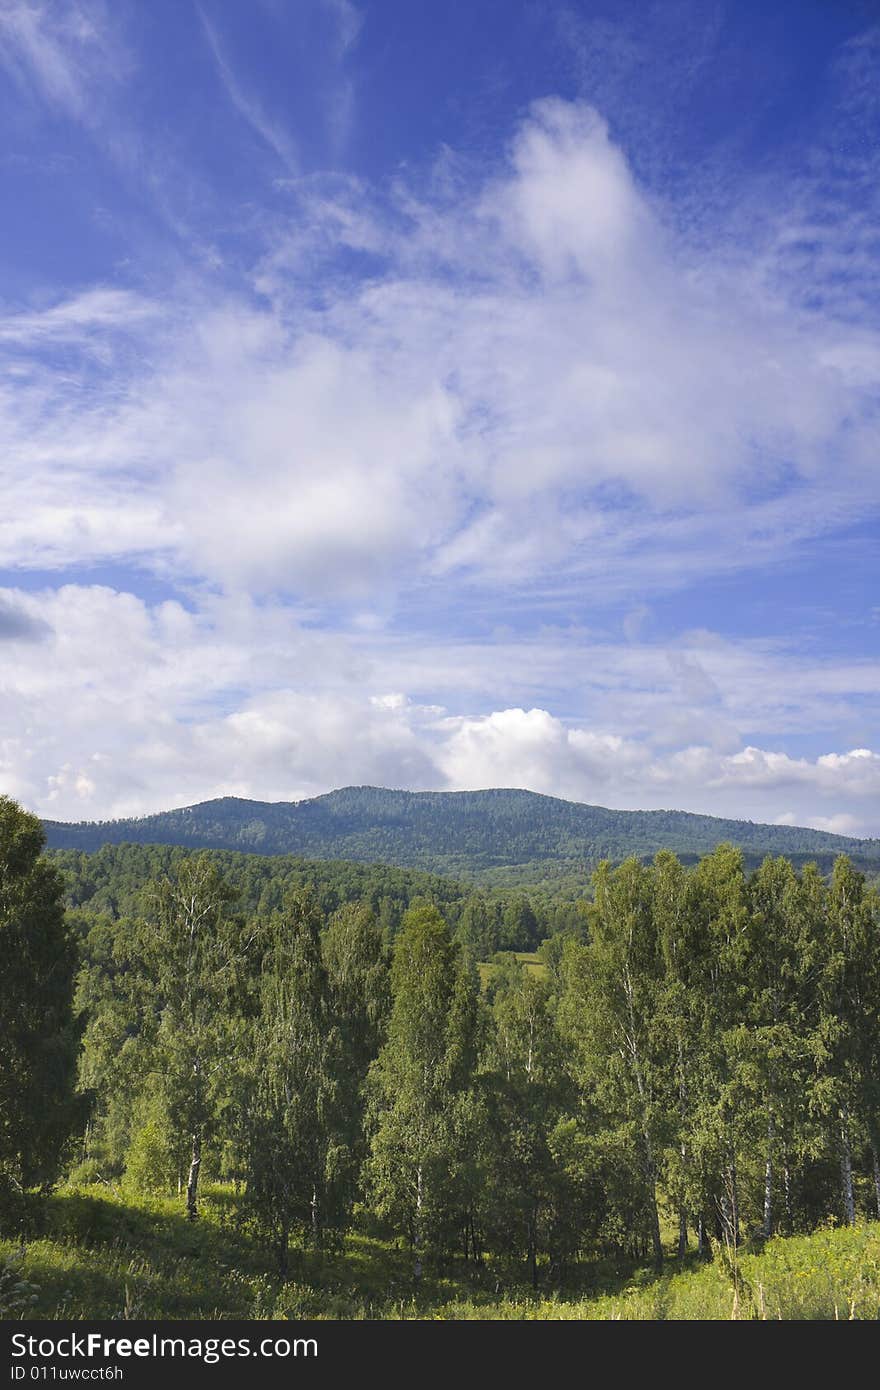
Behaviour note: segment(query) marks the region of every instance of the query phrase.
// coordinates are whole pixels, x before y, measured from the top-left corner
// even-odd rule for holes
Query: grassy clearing
[[[416,1291],[408,1251],[364,1232],[350,1237],[343,1252],[296,1255],[288,1284],[279,1284],[268,1256],[239,1224],[235,1193],[227,1187],[207,1189],[201,1220],[188,1224],[178,1202],[163,1198],[133,1199],[93,1188],[62,1190],[31,1213],[25,1238],[0,1240],[0,1260],[11,1257],[14,1267],[5,1282],[0,1272],[0,1317],[81,1318],[237,1318],[575,1320],[877,1319],[880,1315],[880,1223],[770,1241],[761,1253],[743,1254],[735,1271],[724,1258],[669,1271],[658,1279],[648,1271],[595,1266],[581,1271],[580,1287],[534,1295],[522,1281],[522,1267],[493,1262],[478,1270],[455,1264],[429,1272]]]
[[[511,953],[517,961],[535,974],[536,978],[543,978],[547,972],[545,966],[536,953],[522,952]],[[495,962],[480,962],[478,964],[481,986],[484,992],[492,978],[499,973],[501,966]]]

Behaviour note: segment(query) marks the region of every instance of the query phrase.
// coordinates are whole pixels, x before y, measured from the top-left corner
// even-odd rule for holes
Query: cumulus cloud
[[[416,736],[410,721],[436,717],[437,710],[415,711],[402,696],[368,695],[373,663],[339,639],[301,626],[284,607],[260,607],[244,599],[206,601],[198,613],[173,600],[149,605],[133,595],[102,586],[66,585],[55,591],[2,594],[2,613],[16,613],[15,638],[38,628],[44,635],[39,648],[19,640],[15,660],[0,669],[0,786],[49,816],[77,817],[133,814],[224,793],[290,799],[351,781],[430,786],[438,778],[429,750]]]
[[[801,824],[815,829],[846,836],[864,836],[864,823],[857,817],[849,813],[842,812],[831,816],[807,816],[800,821],[794,812],[788,811],[775,818],[774,823],[782,825],[797,825]]]
[[[644,648],[573,647],[562,634],[548,634],[523,663],[523,648],[514,643],[480,654],[368,634],[354,626],[347,635],[317,631],[283,605],[214,596],[195,611],[174,600],[152,604],[105,586],[65,586],[57,590],[0,592],[0,615],[15,615],[6,636],[16,658],[0,666],[0,787],[49,817],[75,819],[138,814],[228,793],[270,800],[297,799],[351,783],[453,790],[508,785],[621,808],[679,807],[861,833],[880,829],[880,754],[864,748],[797,758],[770,747],[738,746],[732,751],[716,741],[666,747],[647,721],[600,718],[598,694],[594,716],[563,719],[536,704],[491,706],[498,690],[525,691],[531,682],[546,686],[565,662],[611,691],[626,684],[656,712],[652,684],[665,669],[675,701],[675,677],[663,653]],[[450,699],[445,707],[416,693],[431,682],[431,660],[446,674]],[[737,679],[749,686],[748,654],[741,652]],[[464,694],[452,690],[453,663]],[[466,710],[489,701],[484,714]]]
[[[610,296],[620,291],[620,278],[653,265],[657,231],[647,206],[638,191],[621,150],[612,143],[605,122],[591,106],[549,98],[533,104],[531,118],[518,132],[511,149],[512,177],[508,176],[486,194],[480,210],[498,224],[501,233],[541,270],[546,280],[569,284],[573,278],[591,282],[599,293]]]
[[[0,642],[39,641],[49,635],[50,630],[47,624],[40,618],[23,611],[19,606],[0,597]]]
[[[525,787],[582,801],[607,801],[617,807],[704,809],[708,795],[714,805],[736,815],[731,806],[747,804],[766,818],[779,795],[790,795],[793,785],[802,791],[802,807],[818,800],[876,799],[880,791],[880,757],[866,749],[820,756],[815,759],[793,759],[781,753],[749,747],[727,755],[706,746],[693,746],[660,756],[644,741],[567,725],[540,709],[511,709],[476,718],[445,720],[447,737],[438,758],[451,785],[473,788],[500,785]],[[804,810],[799,818],[787,820],[788,812],[772,816],[777,823],[807,824],[841,833],[864,833],[865,819],[841,812],[824,815]]]

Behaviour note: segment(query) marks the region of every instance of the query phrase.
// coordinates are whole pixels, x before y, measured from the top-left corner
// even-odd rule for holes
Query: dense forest
[[[845,852],[862,871],[880,872],[880,841],[853,839],[810,829],[727,820],[675,811],[628,812],[578,804],[521,790],[437,793],[396,791],[367,787],[351,787],[298,803],[263,803],[229,797],[138,819],[72,825],[44,822],[50,847],[93,851],[108,843],[157,843],[271,854],[292,853],[316,858],[388,863],[501,887],[544,885],[555,893],[579,896],[590,873],[604,858],[619,862],[632,855],[646,860],[669,848],[688,864],[725,841],[742,849],[747,867],[755,868],[766,855],[786,855],[797,867],[814,860],[827,873],[836,855]]]
[[[377,1230],[407,1247],[415,1282],[442,1260],[477,1266],[498,1255],[518,1262],[534,1285],[609,1256],[664,1263],[664,1231],[674,1224],[679,1252],[734,1252],[773,1236],[880,1216],[880,903],[845,855],[827,875],[773,856],[749,872],[739,848],[722,844],[689,869],[671,852],[598,865],[586,897],[540,948],[541,969],[527,968],[510,953],[478,971],[479,922],[522,898],[460,897],[441,880],[395,870],[268,860],[142,848],[45,857],[39,824],[5,799],[0,806],[4,1015],[0,1206],[14,1223],[16,1192],[50,1187],[59,1175],[132,1193],[167,1193],[196,1222],[206,1180],[229,1184],[240,1196],[240,1219],[264,1245],[283,1280],[293,1251],[338,1249],[353,1228]]]
[[[324,918],[346,903],[356,902],[368,905],[390,944],[408,907],[418,900],[432,903],[478,960],[487,960],[497,951],[534,951],[546,937],[578,927],[585,913],[588,884],[581,880],[579,899],[539,890],[487,890],[417,870],[344,861],[314,861],[295,856],[268,856],[211,850],[212,861],[234,891],[241,912],[264,915],[279,909],[291,890],[309,887]],[[80,908],[90,915],[105,913],[117,918],[138,916],[145,909],[155,879],[174,874],[189,852],[178,846],[111,844],[91,854],[78,851],[49,851],[48,857],[64,874],[67,902],[78,920]]]

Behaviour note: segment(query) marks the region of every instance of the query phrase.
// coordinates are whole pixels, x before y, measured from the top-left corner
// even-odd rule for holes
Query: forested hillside
[[[603,858],[618,862],[631,855],[646,859],[668,848],[690,863],[725,841],[743,850],[747,866],[754,867],[767,855],[784,855],[799,866],[813,859],[826,872],[837,854],[847,853],[860,869],[880,871],[880,841],[848,838],[806,828],[759,824],[672,811],[629,812],[579,804],[520,790],[436,793],[351,787],[298,803],[265,803],[227,797],[139,819],[73,824],[44,821],[49,847],[92,851],[107,843],[138,842],[236,850],[262,854],[298,854],[316,858],[388,863],[503,885],[551,883],[576,889]]]
[[[336,1246],[368,1211],[368,1230],[408,1244],[414,1281],[454,1259],[480,1268],[489,1255],[514,1262],[532,1285],[604,1256],[662,1264],[674,1222],[679,1252],[739,1249],[747,1241],[880,1215],[880,1117],[876,1079],[880,1062],[880,902],[843,856],[827,882],[809,866],[800,875],[780,857],[746,874],[739,850],[723,845],[688,871],[672,853],[597,869],[578,930],[562,932],[540,976],[511,958],[480,986],[462,907],[456,928],[431,898],[413,895],[390,945],[366,899],[351,899],[326,913],[314,887],[269,871],[257,910],[245,904],[215,853],[144,855],[156,873],[131,898],[136,914],[71,912],[81,961],[75,1005],[85,1027],[78,1080],[89,1101],[89,1127],[70,1153],[75,1181],[170,1195],[195,1219],[205,1179],[241,1185],[250,1227],[287,1280],[291,1253]]]
[[[588,898],[566,905],[529,969],[510,951],[480,970],[476,958],[523,932],[531,945],[545,925],[524,893],[492,894],[409,870],[139,845],[43,855],[40,822],[0,797],[0,933],[12,948],[0,956],[0,1012],[14,1027],[0,1031],[0,1232],[0,1297],[29,1298],[31,1285],[78,1316],[176,1315],[403,1316],[449,1304],[449,1278],[478,1297],[545,1293],[555,1309],[565,1290],[595,1290],[608,1275],[619,1292],[628,1274],[713,1263],[693,1286],[658,1290],[635,1310],[745,1308],[766,1317],[771,1280],[789,1281],[790,1258],[773,1253],[749,1286],[745,1262],[773,1238],[850,1227],[832,1287],[810,1291],[811,1316],[839,1306],[875,1315],[875,1239],[862,1240],[858,1227],[880,1216],[880,898],[843,855],[827,877],[776,856],[749,873],[740,850],[723,844],[688,868],[669,851],[597,867]],[[782,1289],[768,1305],[789,1317],[799,1303]],[[78,1253],[104,1243],[100,1273]]]
[[[428,902],[437,908],[479,961],[498,951],[532,951],[546,938],[565,931],[582,931],[590,885],[586,877],[579,882],[579,897],[570,901],[542,893],[513,890],[482,890],[472,885],[418,870],[338,860],[318,861],[291,855],[270,856],[211,849],[210,859],[234,892],[242,910],[249,914],[267,914],[280,909],[288,893],[308,888],[325,917],[346,904],[357,903],[370,909],[389,942],[396,934],[405,911],[415,903]],[[77,921],[103,914],[114,919],[135,917],[149,910],[153,882],[175,873],[190,851],[170,845],[112,844],[94,852],[67,850],[49,851],[49,857],[64,876],[67,902]]]

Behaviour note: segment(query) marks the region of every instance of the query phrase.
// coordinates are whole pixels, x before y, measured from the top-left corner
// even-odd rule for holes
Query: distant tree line
[[[880,1215],[880,904],[848,859],[839,857],[829,878],[776,857],[747,874],[740,851],[723,845],[687,870],[672,853],[597,868],[592,898],[542,946],[543,973],[509,958],[479,974],[476,955],[489,906],[476,894],[459,903],[454,925],[438,902],[412,895],[395,932],[384,929],[373,902],[353,899],[326,909],[314,883],[287,884],[279,902],[245,907],[215,854],[172,857],[138,892],[133,915],[72,911],[81,959],[75,1005],[83,1029],[78,1085],[90,1108],[71,1155],[56,1131],[77,1131],[71,1064],[79,1045],[70,998],[72,935],[59,914],[60,882],[7,805],[0,858],[1,926],[23,959],[2,982],[4,1006],[20,994],[22,1025],[4,1057],[3,1105],[14,1108],[7,1068],[33,1077],[20,1108],[33,1140],[2,1149],[3,1172],[23,1186],[48,1181],[65,1163],[78,1181],[103,1179],[136,1190],[174,1191],[195,1220],[204,1176],[238,1183],[249,1218],[286,1273],[291,1247],[340,1242],[360,1211],[410,1244],[416,1277],[426,1261],[452,1257],[478,1262],[491,1251],[523,1259],[533,1279],[585,1257],[617,1252],[662,1262],[661,1220],[676,1220],[680,1247],[736,1249],[742,1240]],[[61,949],[56,1016],[41,1022],[26,984],[31,934]],[[46,1037],[60,1040],[50,1067]]]

